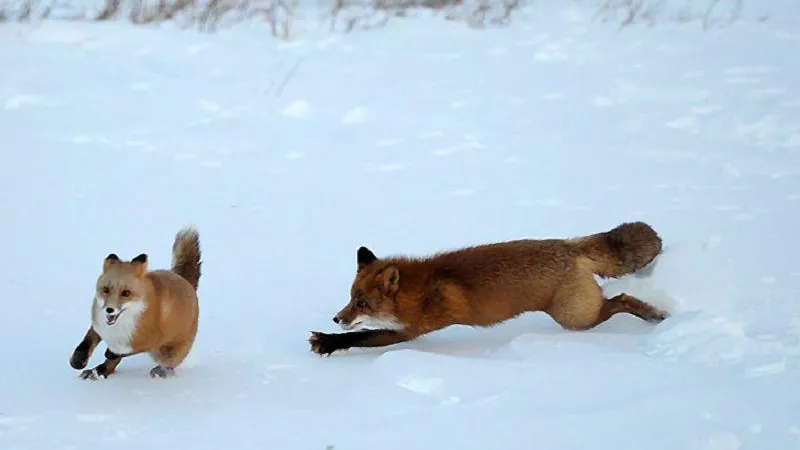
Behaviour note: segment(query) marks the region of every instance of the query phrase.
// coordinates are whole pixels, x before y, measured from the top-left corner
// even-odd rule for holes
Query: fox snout
[[[332,318],[333,322],[339,325],[344,329],[349,329],[352,325],[352,323],[356,316],[353,312],[350,307],[345,307],[340,311]]]
[[[110,307],[112,306],[107,306],[103,309],[106,315],[105,320],[106,318],[106,324],[110,326],[114,325],[119,317],[122,311],[120,308]]]
[[[339,313],[332,318],[333,322],[340,325],[345,326],[349,325],[349,321]]]

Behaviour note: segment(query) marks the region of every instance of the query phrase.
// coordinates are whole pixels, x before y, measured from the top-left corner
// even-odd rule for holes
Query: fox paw
[[[311,332],[311,336],[308,340],[311,346],[312,351],[317,354],[327,356],[340,349],[340,347],[337,343],[337,335],[318,332]]]
[[[174,369],[159,365],[150,370],[150,374],[151,378],[168,378],[174,376]]]
[[[658,309],[646,319],[649,323],[657,324],[665,320],[670,317],[670,314],[664,310]]]
[[[88,362],[89,357],[88,352],[79,350],[75,350],[69,361],[70,365],[74,369],[79,370],[85,368]]]
[[[80,375],[79,376],[80,379],[89,380],[94,380],[103,379],[107,378],[103,375],[99,373],[97,369],[89,369],[82,371]]]

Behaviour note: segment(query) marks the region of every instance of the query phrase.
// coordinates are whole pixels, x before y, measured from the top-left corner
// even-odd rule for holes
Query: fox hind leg
[[[600,287],[590,272],[577,273],[572,276],[559,288],[546,312],[559,324],[564,328],[570,330],[585,330],[598,325],[598,317],[602,315],[605,302]]]
[[[150,370],[150,376],[154,378],[167,378],[173,376],[175,368],[185,359],[192,347],[193,340],[188,340],[161,346],[161,347],[155,351],[151,352],[151,357],[159,364]]]
[[[635,297],[623,293],[609,299],[603,297],[598,286],[596,293],[589,289],[560,290],[551,307],[547,311],[560,325],[566,329],[579,331],[593,328],[608,320],[613,316],[619,313],[627,313],[635,316],[650,323],[659,323],[669,316],[667,312],[653,306]]]
[[[655,307],[637,298],[627,294],[622,293],[606,301],[598,319],[598,324],[603,322],[615,314],[620,313],[626,313],[631,314],[641,319],[651,323],[659,323],[669,317],[669,314],[665,311]]]
[[[659,323],[668,317],[668,313],[628,294],[621,294],[609,299],[605,298],[590,269],[579,263],[556,293],[551,304],[546,312],[563,327],[570,330],[587,330],[593,328],[609,319],[614,315],[620,313],[627,313],[651,323]]]

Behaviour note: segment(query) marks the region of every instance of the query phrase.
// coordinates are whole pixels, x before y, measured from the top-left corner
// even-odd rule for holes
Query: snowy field
[[[556,1],[530,7],[508,27],[477,30],[433,17],[391,21],[385,28],[348,34],[310,34],[287,43],[270,39],[262,28],[237,27],[214,34],[113,23],[50,22],[0,27],[0,185],[1,315],[0,450],[43,449],[439,449],[800,450],[800,53],[800,21],[791,1],[758,3],[771,11],[766,21],[749,18],[704,32],[699,25],[673,22],[625,29],[593,20],[593,8]],[[470,244],[529,237],[568,237],[599,232],[630,220],[645,220],[660,233],[666,247],[651,272],[606,283],[608,294],[624,291],[668,308],[674,316],[656,327],[622,314],[588,333],[564,332],[544,313],[529,314],[487,330],[453,327],[406,344],[319,357],[309,352],[308,331],[336,331],[332,316],[347,302],[360,244],[379,254],[424,254]],[[87,329],[95,279],[108,252],[129,258],[146,251],[154,268],[169,267],[173,235],[186,222],[198,225],[204,256],[199,334],[193,352],[172,380],[150,380],[148,356],[125,359],[111,379],[80,381],[67,360]],[[102,343],[89,364],[98,364],[105,348]]]

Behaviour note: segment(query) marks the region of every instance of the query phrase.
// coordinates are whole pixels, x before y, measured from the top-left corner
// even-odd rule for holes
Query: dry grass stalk
[[[17,21],[23,23],[30,22],[33,8],[34,9],[34,4],[38,4],[38,0],[30,0],[24,2],[20,9],[18,14]]]
[[[121,5],[121,0],[106,0],[104,9],[95,17],[95,20],[101,21],[105,21],[116,17]]]
[[[703,29],[708,30],[711,19],[712,13],[716,7],[720,0],[711,0],[703,16]],[[729,21],[732,22],[736,20],[740,17],[743,6],[743,0],[735,0]]]
[[[513,14],[522,7],[523,0],[476,0],[476,2],[467,4],[459,2],[458,7],[450,7],[445,19],[447,20],[464,22],[471,28],[484,28],[488,25],[503,25],[509,23]]]
[[[519,9],[522,0],[504,0],[502,5],[503,11],[501,16],[494,18],[493,21],[494,24],[504,24],[510,22],[511,16],[513,12]]]

